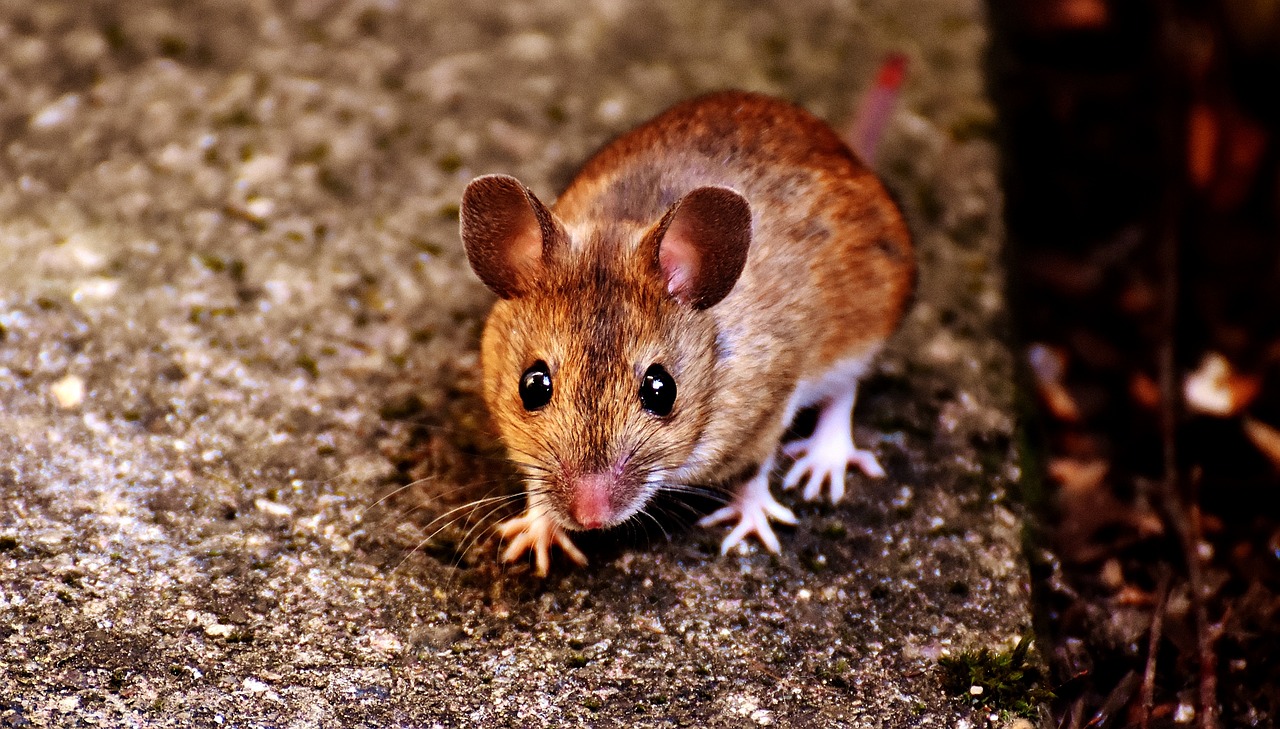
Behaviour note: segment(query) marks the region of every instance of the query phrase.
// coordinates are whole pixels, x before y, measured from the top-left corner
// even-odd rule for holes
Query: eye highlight
[[[541,409],[549,403],[553,393],[552,379],[547,364],[543,360],[539,360],[525,370],[520,379],[519,392],[523,406],[526,411],[533,411]]]
[[[648,412],[656,416],[664,417],[670,414],[673,408],[677,392],[675,381],[661,364],[653,364],[645,372],[639,392],[642,407]]]

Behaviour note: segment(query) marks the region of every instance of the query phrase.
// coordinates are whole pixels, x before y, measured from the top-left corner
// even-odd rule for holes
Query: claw
[[[844,496],[847,467],[852,464],[858,467],[870,478],[885,477],[885,471],[871,451],[857,449],[853,443],[851,420],[856,393],[856,387],[828,403],[821,413],[813,434],[808,438],[785,445],[782,452],[796,459],[783,480],[783,489],[792,489],[804,481],[803,498],[811,501],[820,497],[824,483],[830,483],[830,497],[833,504]]]
[[[503,562],[512,562],[528,551],[532,551],[534,555],[536,577],[546,577],[550,564],[550,549],[553,545],[558,546],[572,561],[581,566],[585,566],[589,560],[572,542],[567,532],[563,529],[541,510],[535,507],[531,507],[525,514],[502,523],[497,528],[499,535],[510,542],[504,551],[501,558]]]
[[[721,554],[725,554],[753,533],[770,552],[776,553],[780,552],[780,543],[770,524],[770,520],[793,525],[798,522],[792,511],[775,500],[768,491],[767,474],[770,469],[762,468],[760,472],[744,485],[743,490],[733,503],[716,511],[700,520],[698,525],[711,526],[739,519],[737,523],[721,543]]]

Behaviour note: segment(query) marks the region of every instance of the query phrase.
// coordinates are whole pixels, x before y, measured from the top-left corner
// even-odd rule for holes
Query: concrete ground
[[[0,3],[0,726],[977,726],[1012,722],[943,693],[935,661],[964,647],[1006,648],[1029,628],[1027,577],[1010,490],[1019,479],[1011,357],[1005,345],[997,159],[978,66],[985,37],[978,0],[754,3],[542,0],[480,4],[398,0]],[[916,230],[922,267],[917,306],[864,390],[857,434],[890,471],[882,482],[855,477],[841,506],[796,503],[801,525],[781,531],[784,553],[717,553],[721,531],[689,527],[691,506],[669,503],[670,522],[586,539],[592,565],[533,579],[528,565],[499,566],[490,527],[518,507],[466,508],[474,499],[519,492],[487,428],[475,390],[477,333],[491,299],[466,268],[456,230],[457,200],[468,178],[485,172],[512,172],[549,200],[595,146],[674,101],[711,88],[740,87],[786,95],[837,124],[846,123],[884,52],[907,53],[911,75],[879,164]]]

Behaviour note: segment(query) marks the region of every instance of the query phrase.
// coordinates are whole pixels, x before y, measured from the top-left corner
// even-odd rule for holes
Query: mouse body
[[[805,499],[819,498],[826,483],[833,503],[844,494],[846,468],[854,464],[873,478],[885,474],[871,452],[854,447],[851,422],[858,381],[901,319],[914,283],[914,256],[908,228],[886,189],[829,126],[795,104],[758,94],[727,90],[685,101],[609,143],[586,163],[551,208],[513,177],[488,174],[469,183],[460,206],[461,235],[472,269],[499,298],[487,320],[481,346],[484,399],[527,488],[526,513],[499,526],[506,562],[532,551],[537,574],[546,574],[553,545],[579,564],[587,560],[571,541],[570,532],[614,526],[641,513],[657,491],[723,486],[733,494],[725,507],[701,520],[704,525],[735,522],[721,546],[726,551],[751,534],[776,553],[781,546],[769,522],[795,523],[794,513],[771,497],[769,482],[782,435],[800,408],[822,406],[813,436],[788,444],[784,452],[795,459],[782,482],[787,489],[802,484]]]

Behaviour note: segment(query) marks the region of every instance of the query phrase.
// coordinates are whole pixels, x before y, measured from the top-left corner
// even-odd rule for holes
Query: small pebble
[[[59,406],[63,409],[73,409],[77,407],[83,402],[85,391],[85,384],[83,379],[76,375],[68,375],[51,386],[50,391]]]
[[[60,126],[69,121],[80,105],[80,96],[76,94],[67,94],[38,112],[29,122],[32,129],[49,129]]]

